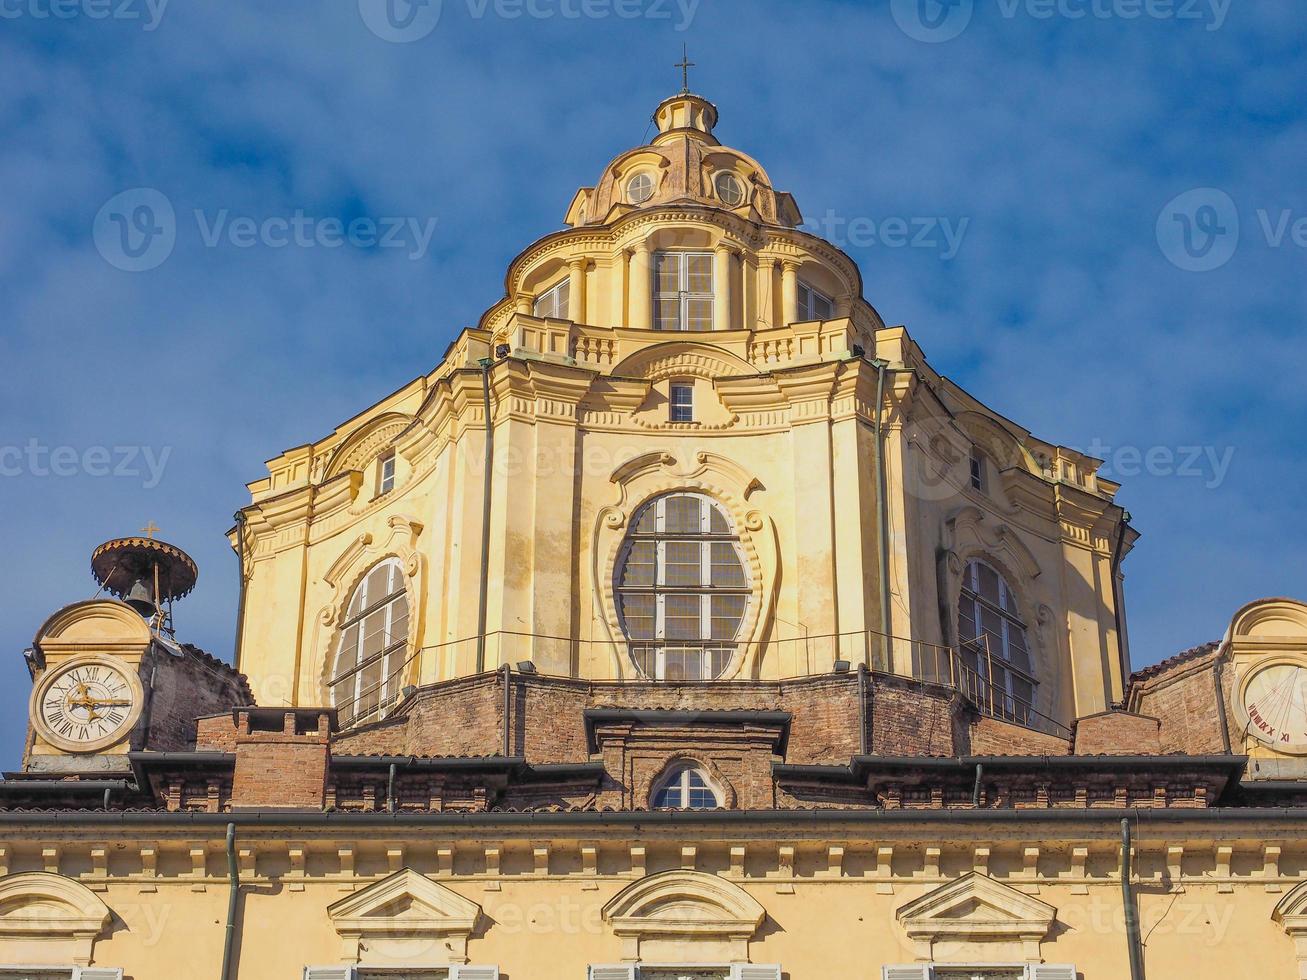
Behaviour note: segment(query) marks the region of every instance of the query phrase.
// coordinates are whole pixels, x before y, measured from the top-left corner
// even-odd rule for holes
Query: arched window
[[[370,570],[351,596],[338,644],[331,682],[331,696],[342,726],[379,718],[394,700],[398,690],[409,629],[409,603],[402,570],[398,559],[386,559]]]
[[[1015,594],[999,572],[983,561],[975,560],[968,563],[964,572],[959,602],[958,635],[966,688],[983,711],[1023,724],[1030,724],[1036,686],[1025,625],[1021,618]]]
[[[715,809],[721,805],[717,794],[702,771],[687,765],[675,767],[659,781],[651,795],[651,807],[657,809]]]
[[[731,662],[751,595],[738,536],[722,506],[700,493],[676,493],[650,500],[636,513],[616,569],[616,586],[621,619],[634,663],[645,677],[670,680],[706,680],[718,678]]]

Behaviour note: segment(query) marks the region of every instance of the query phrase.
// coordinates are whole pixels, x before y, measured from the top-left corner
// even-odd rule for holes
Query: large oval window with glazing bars
[[[738,536],[723,506],[703,494],[679,492],[651,499],[637,511],[619,556],[615,579],[621,623],[635,667],[644,677],[661,680],[710,680],[723,676],[738,650],[738,635],[753,597]]]

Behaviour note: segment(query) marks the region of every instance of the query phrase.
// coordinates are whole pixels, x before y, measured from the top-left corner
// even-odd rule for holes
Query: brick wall
[[[872,682],[871,727],[872,734],[870,750],[872,754],[891,756],[924,755],[947,756],[961,753],[966,740],[959,715],[960,699],[953,693],[940,688],[897,678],[879,676]]]
[[[274,708],[236,711],[235,760],[231,801],[232,808],[257,807],[299,807],[321,809],[324,804],[330,756],[330,712],[324,709],[292,709],[277,713]],[[280,730],[270,730],[279,716],[281,723]]]
[[[981,756],[1010,756],[1065,755],[1070,753],[1070,743],[1064,738],[1015,725],[990,717],[976,716],[969,729],[969,754]]]
[[[1075,725],[1074,736],[1074,752],[1078,755],[1143,755],[1160,753],[1160,724],[1159,719],[1123,711],[1110,711],[1078,719]]]
[[[1225,752],[1220,725],[1220,712],[1213,678],[1214,648],[1205,653],[1168,666],[1161,670],[1140,672],[1144,679],[1132,682],[1129,706],[1133,712],[1158,718],[1160,751],[1164,753],[1217,754]],[[1224,672],[1224,702],[1228,705],[1231,671]]]
[[[156,647],[146,660],[143,672],[143,682],[151,686],[148,723],[141,748],[150,751],[186,751],[197,746],[197,718],[252,702],[246,679],[227,665],[192,647],[182,647],[183,656],[176,657]]]

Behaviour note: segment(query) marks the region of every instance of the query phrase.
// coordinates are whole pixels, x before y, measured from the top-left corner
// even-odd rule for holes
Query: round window
[[[721,172],[716,175],[714,183],[717,195],[720,201],[729,207],[738,207],[744,200],[744,188],[738,177],[729,172]]]
[[[638,173],[630,179],[627,185],[627,195],[630,202],[636,204],[647,202],[653,195],[654,189],[653,181],[650,175],[646,173]]]

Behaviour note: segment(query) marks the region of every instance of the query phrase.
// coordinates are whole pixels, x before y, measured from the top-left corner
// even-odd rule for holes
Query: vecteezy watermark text
[[[1083,452],[1104,462],[1097,475],[1110,479],[1128,479],[1141,476],[1188,479],[1201,479],[1206,489],[1218,489],[1228,475],[1236,450],[1233,446],[1192,445],[1170,446],[1159,445],[1144,447],[1129,445],[1112,446],[1095,437]]]
[[[892,216],[877,218],[866,216],[850,217],[829,209],[822,217],[802,224],[799,229],[816,235],[842,248],[867,248],[879,245],[888,248],[914,248],[938,252],[941,260],[950,261],[958,254],[971,221],[970,217],[928,216]]]
[[[151,32],[158,28],[170,0],[0,0],[0,19],[60,20],[67,21],[76,19],[128,21],[140,22],[144,31]]]
[[[142,488],[150,491],[159,485],[173,448],[168,445],[159,449],[150,446],[128,445],[76,447],[68,445],[49,446],[34,438],[21,445],[0,445],[0,478],[34,477],[39,478],[51,477],[64,479],[81,476],[97,478],[140,479]]]
[[[207,248],[231,247],[237,249],[264,248],[384,249],[401,250],[408,259],[419,260],[428,254],[438,221],[435,217],[395,216],[342,218],[331,216],[315,216],[299,208],[289,215],[234,215],[228,208],[212,210],[196,209],[192,212],[200,242]],[[157,268],[173,254],[180,226],[171,201],[157,189],[143,187],[125,191],[108,200],[94,219],[93,232],[96,248],[108,263],[123,271],[142,272]]]
[[[493,18],[504,20],[645,20],[670,22],[674,31],[683,32],[690,29],[702,0],[461,0],[467,15],[474,20]],[[410,43],[419,41],[431,34],[440,22],[445,0],[357,0],[361,18],[370,31],[383,40],[395,43]]]
[[[989,1],[1002,19],[1011,21],[1023,16],[1036,21],[1065,20],[1069,21],[1104,20],[1134,21],[1145,20],[1201,23],[1208,32],[1220,30],[1226,21],[1234,0],[891,0],[890,8],[893,19],[903,33],[916,40],[931,43],[942,43],[958,37],[967,29],[978,9]]]

